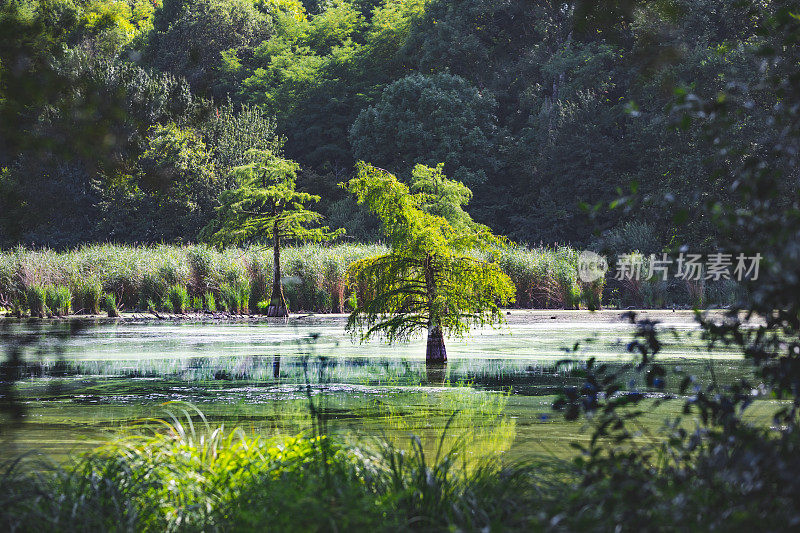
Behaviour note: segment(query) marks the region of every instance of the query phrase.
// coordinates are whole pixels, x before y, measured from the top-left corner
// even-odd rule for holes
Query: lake
[[[139,431],[143,419],[174,416],[184,424],[188,413],[194,413],[192,424],[203,425],[196,411],[202,412],[208,423],[265,435],[292,434],[310,429],[309,402],[322,412],[330,431],[350,439],[389,438],[401,444],[412,434],[420,436],[428,447],[434,447],[445,426],[450,445],[465,437],[474,453],[502,452],[516,458],[545,455],[564,459],[574,453],[568,443],[588,439],[587,422],[567,422],[550,408],[555,396],[565,386],[582,384],[581,362],[593,357],[617,367],[632,360],[625,350],[633,329],[615,313],[526,312],[510,315],[507,327],[476,330],[470,338],[448,340],[449,361],[445,368],[425,368],[423,340],[392,346],[376,341],[361,344],[345,332],[343,317],[308,317],[286,321],[230,323],[178,321],[146,322],[88,322],[6,321],[25,359],[24,379],[16,385],[25,411],[21,423],[3,432],[3,456],[36,451],[59,460],[90,448],[115,435]],[[666,391],[675,391],[681,375],[695,375],[701,383],[713,372],[721,382],[729,382],[750,371],[736,352],[719,349],[707,351],[688,313],[664,314],[656,317],[663,321],[665,349],[658,356],[669,369]],[[647,412],[644,425],[653,432],[680,412],[681,402],[673,401]],[[750,416],[768,421],[775,405],[762,399],[751,410]],[[636,374],[628,369],[624,379],[630,389],[639,387]]]

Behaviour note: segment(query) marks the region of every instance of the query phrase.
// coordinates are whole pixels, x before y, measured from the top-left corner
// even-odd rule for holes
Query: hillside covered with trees
[[[563,243],[651,253],[675,241],[709,249],[717,239],[705,204],[725,200],[731,179],[724,171],[738,166],[745,150],[769,138],[768,114],[780,95],[757,84],[762,67],[763,22],[772,6],[734,0],[684,0],[639,2],[632,12],[587,12],[585,2],[462,0],[8,0],[0,8],[0,244],[64,248],[87,242],[150,243],[196,243],[200,230],[212,220],[223,193],[237,188],[235,168],[244,164],[247,150],[269,150],[300,163],[297,190],[322,197],[318,207],[330,228],[345,228],[352,239],[378,240],[378,222],[338,185],[355,176],[355,163],[361,159],[410,182],[413,166],[443,164],[447,175],[473,189],[469,215],[495,232],[523,243]],[[750,105],[729,119],[725,151],[713,150],[719,139],[709,138],[701,120],[683,121],[680,104],[684,94],[712,100],[735,86],[748,92]],[[607,210],[609,203],[635,191],[623,208]],[[680,225],[681,215],[692,217],[692,226]]]

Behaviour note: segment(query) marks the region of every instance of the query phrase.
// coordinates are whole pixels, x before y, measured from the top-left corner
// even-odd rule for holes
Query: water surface
[[[447,368],[425,368],[423,339],[391,347],[377,340],[362,344],[345,332],[342,321],[326,320],[311,325],[275,322],[267,324],[106,323],[76,328],[66,335],[62,326],[33,321],[15,323],[16,334],[34,341],[20,348],[28,364],[25,379],[17,386],[26,407],[22,423],[6,435],[5,453],[36,450],[61,457],[86,450],[147,417],[161,417],[167,411],[179,414],[188,407],[168,402],[186,402],[200,409],[212,424],[220,423],[267,435],[309,430],[308,401],[322,408],[331,431],[361,439],[376,436],[403,439],[413,433],[434,441],[447,423],[454,440],[460,433],[472,432],[471,443],[485,451],[506,451],[515,455],[548,454],[561,457],[569,453],[569,441],[586,439],[585,423],[566,422],[550,410],[554,396],[565,386],[582,384],[581,363],[591,357],[618,366],[632,360],[624,348],[631,339],[632,327],[624,322],[588,320],[513,322],[504,328],[477,330],[468,339],[449,339]],[[678,372],[706,379],[713,368],[718,379],[728,382],[749,371],[738,354],[726,350],[706,351],[694,324],[684,319],[665,324],[664,350],[658,355],[668,367],[667,390],[676,388]],[[647,413],[647,425],[655,430],[680,410],[676,402]],[[772,406],[760,401],[752,416],[767,417]],[[624,378],[635,389],[638,377],[632,372]],[[573,364],[558,364],[565,359],[575,360]]]

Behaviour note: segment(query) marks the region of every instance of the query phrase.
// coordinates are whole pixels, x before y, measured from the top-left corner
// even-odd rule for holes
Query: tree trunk
[[[280,253],[280,236],[278,223],[276,222],[273,229],[274,237],[274,275],[272,291],[269,305],[267,308],[267,317],[288,317],[288,311],[283,292],[281,280]]]
[[[441,327],[439,312],[436,301],[437,297],[437,290],[433,260],[435,258],[429,254],[425,259],[423,264],[426,287],[426,292],[428,311],[428,333],[426,355],[426,363],[441,364],[445,363],[447,359],[442,328]]]
[[[437,325],[430,324],[429,328],[427,342],[426,359],[426,363],[439,364],[445,363],[447,359],[446,351],[443,334],[441,328]]]

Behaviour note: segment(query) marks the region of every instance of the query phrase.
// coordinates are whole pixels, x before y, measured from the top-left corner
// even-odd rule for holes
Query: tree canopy
[[[283,241],[320,241],[332,239],[343,232],[316,225],[323,216],[307,208],[307,204],[318,202],[321,197],[296,190],[296,182],[298,166],[295,162],[276,155],[269,151],[253,149],[244,154],[249,163],[231,170],[237,188],[223,192],[217,218],[204,231],[212,242],[219,244],[250,244],[271,241],[274,249],[274,273],[272,297],[267,312],[268,316],[286,316],[288,311],[283,294],[280,265],[280,252]]]
[[[443,335],[464,335],[472,325],[494,324],[503,321],[499,306],[513,301],[515,292],[513,282],[500,269],[496,263],[480,258],[477,254],[491,251],[504,243],[485,226],[472,223],[461,209],[468,191],[463,185],[447,180],[441,173],[441,168],[433,169],[419,165],[414,171],[414,180],[421,192],[413,193],[390,172],[359,162],[357,176],[346,184],[347,190],[356,195],[357,200],[380,218],[382,231],[391,249],[389,253],[355,262],[350,268],[349,275],[355,287],[362,288],[358,303],[348,322],[350,331],[360,331],[365,339],[377,334],[383,335],[390,341],[406,339],[422,330],[428,331],[427,359],[431,361],[446,360]],[[446,195],[432,193],[437,187],[458,193]],[[427,212],[426,207],[433,207],[448,218]]]
[[[658,248],[677,242],[709,250],[719,244],[719,230],[702,208],[706,203],[730,199],[727,178],[717,169],[737,167],[741,149],[761,143],[771,109],[782,100],[775,87],[758,83],[769,22],[779,4],[716,0],[648,0],[640,2],[569,2],[500,2],[489,0],[219,0],[151,2],[147,0],[10,0],[0,5],[0,166],[13,215],[0,220],[0,242],[65,246],[106,238],[109,226],[121,242],[197,239],[197,235],[144,231],[116,219],[109,202],[143,210],[150,221],[160,217],[154,192],[137,186],[152,127],[172,125],[198,135],[212,156],[216,184],[230,190],[229,168],[243,164],[242,155],[249,149],[279,151],[299,163],[298,188],[321,196],[318,211],[362,241],[380,239],[375,220],[336,185],[353,177],[356,160],[370,161],[409,182],[414,165],[444,162],[448,175],[470,187],[475,196],[465,209],[473,219],[518,242],[597,246],[631,227],[647,228]],[[698,120],[676,129],[672,112],[684,93],[711,100],[735,85],[749,88],[751,106],[739,110],[725,134],[737,149],[717,151]],[[49,206],[36,195],[58,198],[73,231],[53,231]],[[623,210],[585,209],[609,204],[634,185],[645,200]],[[670,215],[677,205],[697,214],[693,224],[675,224]],[[220,198],[210,198],[202,215],[207,223]]]

